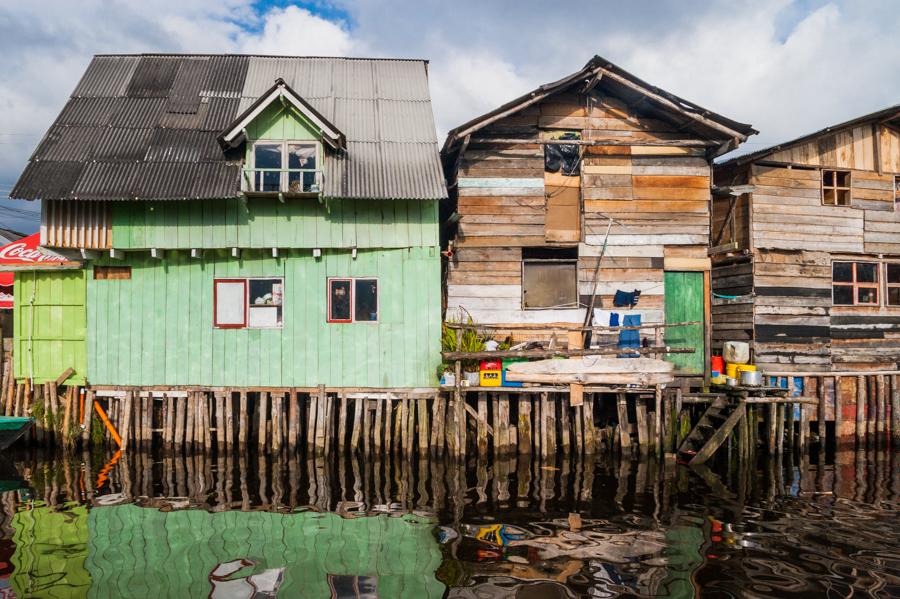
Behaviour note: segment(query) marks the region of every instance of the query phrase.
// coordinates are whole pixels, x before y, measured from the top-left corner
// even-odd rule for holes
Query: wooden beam
[[[705,147],[718,146],[720,142],[691,139],[657,140],[624,140],[620,139],[598,140],[584,140],[576,139],[570,140],[548,139],[495,138],[483,137],[471,140],[471,144],[534,145],[566,145],[589,146],[621,146],[668,147]]]
[[[520,357],[525,358],[550,358],[558,356],[570,357],[616,355],[627,353],[631,353],[643,355],[654,354],[695,353],[695,348],[643,347],[626,349],[618,348],[586,349],[566,350],[568,349],[548,350],[491,351],[467,352],[442,352],[442,357],[446,360],[463,360],[468,359],[485,360]]]

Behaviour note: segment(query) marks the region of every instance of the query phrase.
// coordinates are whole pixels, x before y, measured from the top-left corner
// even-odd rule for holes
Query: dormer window
[[[258,141],[253,143],[253,164],[250,171],[249,191],[262,192],[300,193],[318,193],[321,189],[321,178],[319,174],[319,146],[318,142],[302,141]]]

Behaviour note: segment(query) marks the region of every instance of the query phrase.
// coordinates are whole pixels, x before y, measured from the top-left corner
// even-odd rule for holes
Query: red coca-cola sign
[[[36,233],[0,247],[0,270],[5,266],[15,267],[38,266],[44,264],[49,265],[78,265],[63,256],[39,247],[40,241],[40,234]]]

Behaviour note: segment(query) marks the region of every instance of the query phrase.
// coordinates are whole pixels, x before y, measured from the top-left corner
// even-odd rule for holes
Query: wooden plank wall
[[[900,132],[880,125],[877,154],[873,124],[867,123],[852,128],[844,129],[774,153],[766,158],[770,161],[854,169],[876,171],[876,155],[880,160],[882,172],[900,172]]]
[[[900,150],[887,143],[882,165],[894,169],[880,173],[862,167],[874,168],[871,138],[856,129],[830,135],[816,143],[781,152],[769,158],[851,169],[851,205],[846,207],[822,205],[820,168],[752,165],[750,183],[755,186],[752,196],[752,225],[755,358],[760,364],[801,371],[819,371],[833,368],[847,369],[871,367],[894,368],[900,359],[900,308],[832,306],[831,265],[834,260],[900,260],[900,215],[895,211],[893,185]]]
[[[463,306],[477,321],[494,323],[533,322],[581,322],[584,310],[521,310],[521,247],[565,247],[574,245],[546,240],[543,147],[539,144],[500,144],[489,140],[499,137],[539,140],[550,132],[574,130],[587,140],[613,140],[619,143],[684,138],[686,133],[660,119],[647,117],[607,94],[595,92],[588,94],[562,93],[493,124],[475,134],[460,162],[458,212],[460,216],[459,231],[448,273],[448,314]],[[578,244],[578,286],[581,303],[587,303],[593,286],[593,277],[610,217],[617,221],[611,232],[599,283],[601,314],[597,321],[602,324],[617,289],[642,291],[639,307],[645,321],[663,321],[663,270],[709,271],[706,249],[709,238],[710,167],[702,148],[633,145],[585,146],[581,172],[581,189],[583,213],[582,242]]]

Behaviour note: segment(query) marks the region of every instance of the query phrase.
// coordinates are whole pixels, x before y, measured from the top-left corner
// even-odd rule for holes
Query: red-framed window
[[[214,328],[283,328],[283,299],[284,279],[279,277],[252,277],[242,278],[214,279]]]
[[[374,277],[344,278],[328,278],[327,285],[327,323],[378,322],[379,318],[379,312],[378,279]]]
[[[247,324],[247,279],[214,279],[214,328],[245,328]]]
[[[878,262],[866,262],[836,261],[833,264],[833,304],[851,306],[879,306],[879,291],[880,287],[879,266]]]

